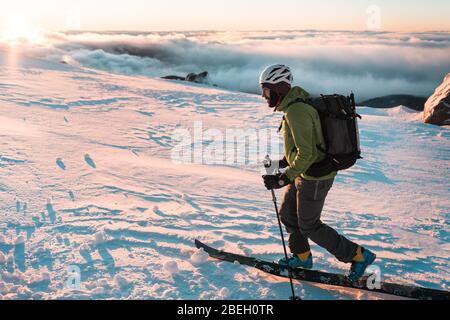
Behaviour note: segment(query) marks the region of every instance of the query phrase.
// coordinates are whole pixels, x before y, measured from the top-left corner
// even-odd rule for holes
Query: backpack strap
[[[355,117],[360,118],[358,119],[362,119],[362,116],[357,113],[356,110],[356,105],[355,96],[353,92],[352,92],[350,96],[348,97],[350,101],[350,103],[352,107]]]
[[[289,107],[294,104],[300,103],[304,103],[308,104],[308,100],[303,98],[297,98],[297,99],[288,104],[287,108],[288,107]],[[278,133],[280,133],[282,129],[283,124],[286,118],[285,117],[284,115],[283,118],[278,130]]]
[[[327,147],[329,144],[328,132],[327,127],[325,121],[325,120],[319,113],[322,131],[323,136],[325,144]],[[330,110],[330,105],[328,99],[323,95],[321,95],[321,97],[323,101],[327,111],[325,116],[328,117],[332,116],[331,115]],[[319,150],[323,152],[325,155],[328,160],[330,157],[329,153],[325,150],[319,146],[317,146]]]
[[[278,131],[278,133],[280,133],[282,129],[284,121],[285,121],[285,117],[284,114],[280,125]]]

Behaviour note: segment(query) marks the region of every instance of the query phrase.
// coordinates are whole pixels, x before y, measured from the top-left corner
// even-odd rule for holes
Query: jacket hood
[[[310,96],[308,92],[302,88],[300,87],[292,87],[286,96],[281,103],[277,110],[278,111],[283,112],[287,111],[289,105],[294,101],[300,98],[306,99]]]

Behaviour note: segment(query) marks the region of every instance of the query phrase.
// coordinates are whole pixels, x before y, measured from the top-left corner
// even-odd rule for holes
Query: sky
[[[373,28],[382,31],[403,31],[407,32],[424,31],[450,31],[450,2],[446,0],[323,0],[319,1],[291,0],[190,0],[166,0],[162,1],[144,0],[65,0],[18,0],[12,1],[2,0],[0,15],[0,28],[4,30],[10,28],[38,28],[53,31],[75,30],[116,31],[140,31],[233,30],[288,30],[297,29],[340,30],[365,30]]]

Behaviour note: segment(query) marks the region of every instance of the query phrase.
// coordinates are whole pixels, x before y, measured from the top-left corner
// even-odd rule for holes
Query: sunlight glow
[[[28,23],[25,16],[20,13],[12,13],[8,15],[6,23],[6,29],[0,32],[2,39],[6,42],[12,44],[19,42],[27,42],[36,43],[42,40],[39,30],[31,28]]]

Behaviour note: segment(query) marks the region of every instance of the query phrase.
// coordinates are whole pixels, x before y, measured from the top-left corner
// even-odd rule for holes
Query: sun
[[[32,29],[26,19],[24,15],[19,13],[12,13],[7,16],[6,22],[6,27],[1,33],[2,37],[5,41],[10,43],[21,42],[39,42],[39,33],[36,29]]]

